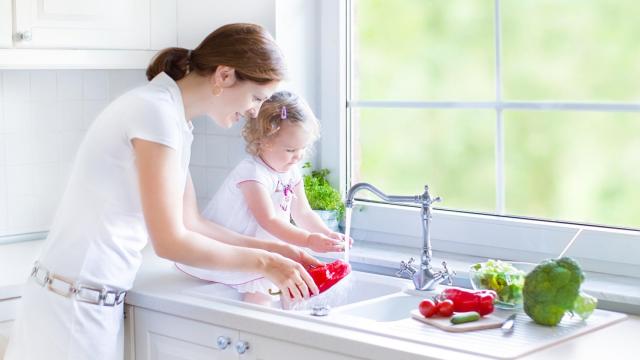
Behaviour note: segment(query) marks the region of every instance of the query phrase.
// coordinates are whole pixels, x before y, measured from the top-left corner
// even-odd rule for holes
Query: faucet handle
[[[442,264],[443,270],[441,271],[443,279],[446,278],[448,286],[453,284],[453,281],[452,276],[456,275],[456,272],[453,270],[450,271],[447,266],[446,261],[442,261]]]
[[[400,263],[400,268],[398,272],[396,272],[396,276],[401,277],[402,277],[402,275],[406,273],[411,277],[418,271],[413,267],[413,263],[415,262],[415,258],[411,257],[408,262],[402,261]]]

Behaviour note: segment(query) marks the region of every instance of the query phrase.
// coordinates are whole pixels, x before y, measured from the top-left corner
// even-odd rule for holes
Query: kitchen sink
[[[324,293],[305,301],[293,304],[282,302],[278,297],[274,297],[274,301],[270,304],[270,308],[307,312],[314,307],[321,306],[327,306],[333,309],[373,299],[384,297],[393,294],[400,294],[411,286],[411,281],[377,274],[354,271],[352,273]],[[242,297],[236,290],[223,284],[213,283],[185,290],[185,293],[207,299],[228,300],[243,302]]]
[[[344,306],[401,292],[409,286],[410,282],[403,279],[394,278],[380,275],[354,271],[344,279],[339,282],[330,289],[323,293],[306,301],[290,306],[285,302],[282,308],[294,310],[305,310],[320,306],[327,306],[334,308]]]
[[[392,295],[383,297],[364,302],[357,303],[350,306],[345,306],[336,310],[334,314],[338,316],[353,316],[379,322],[384,322],[395,321],[405,319],[410,317],[410,311],[418,308],[419,302],[429,296],[425,294],[421,296],[417,295],[412,295],[405,293],[399,293]]]

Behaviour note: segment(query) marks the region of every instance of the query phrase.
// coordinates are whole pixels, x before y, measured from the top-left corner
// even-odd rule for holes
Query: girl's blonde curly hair
[[[262,147],[268,139],[275,137],[280,129],[282,123],[286,121],[290,124],[300,125],[312,136],[312,142],[318,139],[320,132],[320,124],[304,99],[288,91],[280,91],[275,93],[267,100],[262,105],[256,118],[247,120],[242,130],[242,135],[246,142],[246,151],[250,154],[255,156],[259,155]]]

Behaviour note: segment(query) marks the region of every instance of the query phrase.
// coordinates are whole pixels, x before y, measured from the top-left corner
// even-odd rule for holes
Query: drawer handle
[[[250,346],[248,342],[244,341],[238,341],[236,344],[236,351],[239,352],[237,353],[242,355],[243,354],[250,349]]]
[[[32,32],[30,31],[25,31],[21,32],[19,32],[16,34],[16,38],[19,42],[20,41],[28,42],[32,40]]]
[[[217,346],[220,350],[224,350],[225,349],[231,344],[231,340],[229,337],[225,336],[219,336],[217,339]]]

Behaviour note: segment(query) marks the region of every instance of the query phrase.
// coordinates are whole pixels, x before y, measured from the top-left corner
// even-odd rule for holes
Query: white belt
[[[126,291],[114,290],[110,290],[105,286],[99,287],[86,285],[76,281],[70,281],[59,275],[52,273],[40,265],[36,260],[30,276],[34,279],[36,283],[59,295],[66,297],[75,297],[76,300],[93,304],[113,307],[120,304],[124,301],[126,295]]]

